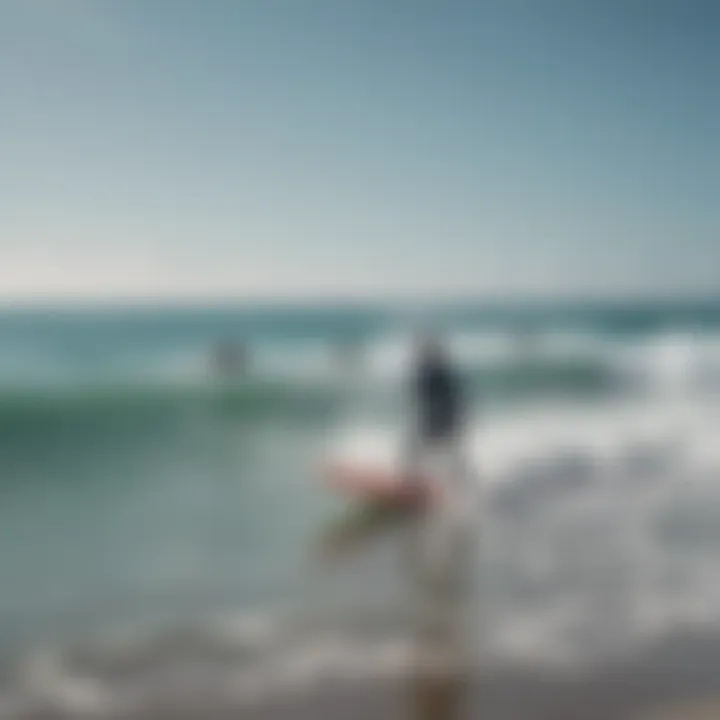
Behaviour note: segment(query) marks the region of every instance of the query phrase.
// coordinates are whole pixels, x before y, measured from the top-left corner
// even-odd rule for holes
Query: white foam
[[[498,657],[529,659],[532,654],[565,656],[613,646],[623,647],[658,636],[674,627],[720,623],[720,585],[717,581],[716,556],[720,549],[720,524],[720,452],[717,440],[720,416],[713,403],[688,396],[663,397],[652,400],[615,401],[594,406],[547,406],[514,412],[472,425],[466,449],[475,464],[488,501],[484,550],[487,560],[504,576],[509,575],[522,585],[542,588],[543,602],[508,596],[504,591],[484,609],[492,615],[492,638],[486,638],[486,650]],[[347,428],[332,451],[357,462],[397,468],[400,434],[384,426]],[[523,518],[508,514],[493,500],[506,497],[510,489]],[[668,573],[676,573],[674,591],[667,586]],[[584,481],[580,473],[591,471]]]
[[[683,402],[664,402],[632,401],[579,408],[575,406],[545,406],[476,422],[469,430],[464,441],[465,451],[486,484],[509,481],[520,468],[537,466],[575,454],[607,468],[626,459],[639,448],[657,452],[667,449],[680,449],[688,461],[709,468],[719,467],[720,453],[716,439],[718,419],[711,406],[691,400]],[[390,470],[398,468],[403,456],[403,436],[401,431],[390,426],[368,425],[343,428],[331,442],[327,453],[334,459],[343,459],[357,464],[378,466]]]
[[[565,367],[569,363],[591,364],[617,380],[650,393],[681,393],[720,389],[720,337],[716,334],[665,332],[642,339],[621,339],[587,331],[553,330],[538,335],[533,346],[522,354],[523,362],[538,362],[545,366],[561,363]],[[3,348],[0,358],[0,387],[21,383],[28,387],[58,384],[101,385],[105,382],[192,384],[206,383],[213,378],[211,346],[196,344],[178,347],[129,348],[121,352],[108,348],[106,357],[97,357],[89,364],[79,357],[67,358],[60,352],[55,358],[52,347],[40,353],[35,348],[15,343]],[[266,341],[248,345],[249,359],[248,378],[324,385],[348,378],[347,369],[342,368],[332,341],[307,339],[301,341],[281,343]],[[443,334],[451,355],[460,366],[469,371],[515,363],[518,359],[518,339],[510,332],[492,329],[478,330],[462,329]],[[413,338],[408,332],[384,332],[368,338],[358,347],[359,372],[367,381],[376,384],[397,383],[406,377],[412,360]]]
[[[230,641],[244,646],[257,648],[268,645],[278,636],[282,623],[281,619],[274,613],[264,612],[245,612],[223,616],[213,620],[208,627],[208,631],[217,641],[226,643]]]
[[[99,679],[68,672],[64,665],[62,656],[54,649],[44,648],[32,654],[28,660],[20,682],[28,698],[63,712],[71,713],[77,717],[96,717],[109,709],[112,703],[109,691]]]

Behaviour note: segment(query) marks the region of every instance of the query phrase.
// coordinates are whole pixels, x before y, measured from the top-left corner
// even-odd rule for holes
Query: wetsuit
[[[462,409],[460,380],[448,362],[443,357],[429,356],[422,359],[415,371],[412,390],[415,407],[415,427],[406,447],[405,464],[408,482],[415,482],[426,473],[437,476],[439,470],[444,478],[449,474],[455,476],[462,471],[458,443],[462,420]]]
[[[419,440],[423,443],[433,443],[449,440],[457,434],[461,419],[461,404],[459,380],[447,362],[441,358],[427,358],[421,362],[417,370],[414,389],[417,403]]]

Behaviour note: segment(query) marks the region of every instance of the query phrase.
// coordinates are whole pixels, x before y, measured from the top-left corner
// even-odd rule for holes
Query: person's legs
[[[405,482],[414,485],[418,484],[421,480],[423,473],[423,469],[425,457],[425,448],[422,439],[417,433],[413,433],[406,441],[403,451],[401,461],[401,471],[404,477]]]
[[[466,465],[460,448],[453,438],[413,435],[406,444],[403,459],[403,472],[407,480],[414,483],[427,482],[432,482],[440,488],[451,488],[461,482],[466,470]]]

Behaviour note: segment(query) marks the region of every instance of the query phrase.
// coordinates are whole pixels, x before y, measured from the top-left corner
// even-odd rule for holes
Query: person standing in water
[[[462,443],[466,422],[466,399],[461,375],[437,337],[424,337],[417,348],[412,380],[413,417],[415,426],[410,447],[408,482],[412,493],[420,492],[421,499],[430,501],[432,512],[424,513],[410,536],[408,563],[412,571],[409,577],[414,647],[417,654],[417,691],[414,695],[420,717],[458,718],[462,716],[464,669],[471,667],[475,634],[472,623],[474,605],[472,599],[475,536],[471,533],[476,526],[472,464],[464,454]]]
[[[435,456],[442,456],[451,462],[452,469],[457,469],[459,454],[458,443],[464,420],[464,407],[460,377],[443,347],[437,338],[429,336],[420,340],[413,373],[411,394],[414,406],[414,426],[410,446],[409,468],[410,482],[416,481],[425,470],[426,461]]]

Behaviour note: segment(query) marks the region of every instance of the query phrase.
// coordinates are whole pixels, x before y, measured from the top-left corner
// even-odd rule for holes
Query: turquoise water
[[[14,657],[50,643],[68,645],[108,629],[141,628],[148,636],[218,618],[293,612],[333,597],[335,611],[366,608],[373,624],[403,580],[390,545],[372,545],[350,570],[317,561],[324,532],[343,511],[343,503],[322,489],[317,465],[338,432],[351,441],[372,434],[387,450],[393,430],[406,420],[403,387],[408,331],[416,326],[418,313],[372,307],[339,310],[275,308],[88,310],[6,310],[0,313],[0,630],[5,654]],[[651,583],[632,596],[640,604],[675,582],[687,590],[673,612],[691,595],[712,608],[716,592],[709,560],[720,547],[720,492],[711,480],[720,369],[720,303],[531,307],[436,307],[419,314],[446,336],[474,398],[479,462],[485,471],[492,536],[484,560],[486,607],[503,608],[505,623],[542,622],[548,611],[612,585],[629,592],[626,578],[641,568]],[[654,550],[647,556],[617,552],[590,535],[589,512],[601,534],[613,533],[619,518],[634,513],[623,528],[648,527]],[[246,343],[250,367],[240,378],[217,378],[210,359],[213,345],[228,340]],[[613,466],[602,483],[593,483],[605,452],[637,463]],[[662,468],[653,491],[632,491],[647,466]],[[638,564],[620,567],[609,585],[597,554]],[[344,365],[337,349],[349,340],[361,347],[358,365]],[[698,479],[691,492],[677,481],[694,473]],[[498,654],[509,648],[509,635],[497,640]]]

